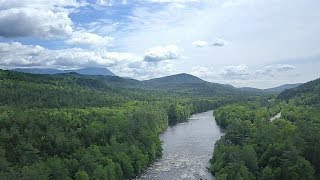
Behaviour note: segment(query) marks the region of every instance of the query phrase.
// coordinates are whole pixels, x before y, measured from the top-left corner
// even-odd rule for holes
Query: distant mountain
[[[208,82],[201,79],[195,76],[187,74],[180,74],[174,75],[142,81],[116,76],[93,75],[91,70],[90,76],[81,74],[79,73],[85,73],[89,74],[87,71],[71,71],[56,71],[53,69],[31,69],[16,69],[16,71],[27,72],[30,74],[20,74],[13,71],[3,71],[14,78],[20,78],[25,81],[31,81],[37,83],[49,83],[45,80],[50,78],[50,83],[56,81],[62,82],[65,84],[72,84],[83,87],[107,90],[111,90],[116,93],[123,90],[131,90],[136,91],[134,95],[140,98],[140,93],[147,93],[152,92],[157,94],[160,96],[168,93],[172,96],[197,97],[213,97],[236,96],[240,98],[253,95],[257,95],[257,93],[241,91],[233,86]],[[38,75],[41,74],[55,74],[51,76],[43,75]],[[104,74],[100,72],[94,71],[97,74]]]
[[[295,88],[285,90],[278,95],[278,98],[284,100],[288,101],[289,100],[294,100],[298,102],[299,104],[318,105],[320,105],[320,78],[303,84]]]
[[[64,72],[74,72],[79,74],[90,75],[101,75],[116,76],[116,75],[109,70],[105,68],[89,67],[85,68],[84,68],[76,70],[67,70]]]
[[[296,84],[286,84],[279,86],[271,88],[263,89],[249,87],[245,87],[237,88],[240,90],[248,92],[265,93],[280,93],[285,90],[287,89],[291,89],[297,87],[303,83],[298,83]]]
[[[262,89],[255,88],[249,87],[239,87],[241,88],[236,88],[242,91],[251,92],[263,93],[265,91]]]
[[[249,94],[248,92],[244,92],[240,91],[232,86],[228,85],[221,84],[208,82],[190,74],[182,73],[183,74],[179,74],[158,78],[152,79],[150,80],[142,81],[142,86],[146,88],[153,89],[163,90],[174,93],[178,93],[182,95],[186,95],[207,96],[216,96],[236,94],[241,94],[245,93]]]
[[[296,84],[286,84],[276,87],[272,88],[264,89],[265,92],[279,92],[279,93],[287,89],[290,89],[295,88],[301,85],[303,83],[298,83]]]
[[[88,67],[86,68],[79,69],[73,70],[61,70],[50,68],[17,68],[12,70],[14,71],[27,73],[36,74],[55,74],[70,73],[72,72],[85,75],[102,75],[107,76],[105,75],[112,76],[117,76],[109,70],[105,68],[92,67]]]
[[[13,71],[26,73],[37,74],[56,74],[63,73],[63,71],[57,69],[49,68],[42,68],[44,69],[36,68],[15,68],[17,69],[13,69]]]
[[[142,82],[147,85],[157,85],[155,86],[170,85],[187,84],[192,84],[207,83],[207,82],[195,76],[189,74],[183,73],[182,74],[178,74],[164,77],[152,79],[150,80],[146,80]]]

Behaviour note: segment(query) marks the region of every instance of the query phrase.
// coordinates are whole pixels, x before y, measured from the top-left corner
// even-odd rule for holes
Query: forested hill
[[[240,101],[244,102],[255,97],[250,94],[245,94],[231,87],[223,87],[225,85],[201,83],[196,84],[184,83],[170,87],[170,92],[167,85],[164,89],[145,85],[140,81],[111,76],[90,76],[73,73],[50,75],[32,74],[0,70],[0,179],[129,179],[139,174],[149,165],[162,155],[162,151],[159,133],[165,129],[169,123],[175,123],[183,121],[194,113],[210,110],[231,102]],[[189,89],[185,91],[186,84]],[[224,88],[229,90],[225,92]]]
[[[75,73],[75,72],[50,75],[42,75],[37,74],[21,73],[10,71],[2,71],[2,78],[7,78],[7,80],[22,81],[51,85],[75,86],[82,87],[80,88],[101,89],[111,91],[114,93],[121,92],[120,94],[126,93],[130,97],[128,94],[137,94],[137,91],[142,91],[148,94],[150,91],[157,92],[157,96],[165,93],[167,96],[169,92],[173,96],[192,96],[203,97],[234,96],[248,96],[261,94],[261,92],[249,92],[243,91],[228,85],[207,82],[197,77],[187,74],[179,74],[160,78],[143,81],[115,76],[93,75],[86,75]]]
[[[279,86],[271,88],[265,89],[263,90],[266,92],[273,92],[280,93],[288,89],[292,89],[297,87],[303,84],[301,83],[297,83],[295,84],[286,84]]]
[[[301,85],[295,88],[286,90],[279,94],[278,97],[280,99],[288,101],[293,101],[298,104],[299,104],[320,105],[320,78],[315,80],[314,80]]]
[[[301,85],[303,83],[298,83],[296,84],[286,84],[279,86],[271,88],[263,89],[254,88],[250,87],[242,87],[237,89],[239,89],[245,91],[252,92],[269,93],[280,93],[284,91],[285,90],[295,88]]]
[[[13,69],[13,71],[20,72],[36,74],[55,74],[70,73],[74,72],[75,73],[86,75],[105,75],[114,76],[116,75],[109,70],[105,68],[91,67],[86,67],[86,68],[71,70],[61,70],[50,68],[19,68]]]
[[[204,96],[209,97],[217,96],[236,95],[234,94],[241,95],[245,95],[260,94],[255,92],[249,92],[243,91],[233,87],[233,86],[215,83],[207,82],[195,76],[183,73],[184,74],[178,74],[165,77],[148,80],[142,82],[143,86],[147,88],[163,90],[172,93],[178,93],[182,95]]]
[[[183,73],[182,74],[178,74],[164,77],[158,78],[153,79],[144,81],[145,84],[149,85],[160,86],[164,85],[173,84],[175,85],[188,83],[189,84],[194,84],[207,83],[207,82],[195,76],[189,74]]]
[[[320,139],[320,79],[318,79],[304,84],[292,89],[286,90],[278,95],[277,99],[269,99],[261,98],[254,101],[242,102],[231,104],[217,108],[214,112],[217,123],[226,130],[224,135],[216,145],[212,159],[211,171],[217,179],[300,179],[311,180],[320,179],[320,144],[318,143]]]

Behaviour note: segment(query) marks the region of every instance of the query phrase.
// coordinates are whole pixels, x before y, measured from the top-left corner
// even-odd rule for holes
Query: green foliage
[[[214,113],[218,124],[225,129],[225,135],[217,142],[211,162],[211,170],[217,179],[316,179],[320,179],[320,160],[319,156],[320,152],[320,146],[318,142],[320,138],[320,112],[317,104],[310,104],[310,101],[295,103],[295,96],[286,103],[277,101],[271,101],[267,103],[262,99],[258,99],[255,101],[249,101],[244,103],[231,104],[217,108]],[[281,111],[281,118],[275,119],[271,121],[271,117]]]
[[[176,84],[170,88],[170,84],[163,88],[158,88],[154,86],[146,85],[138,81],[124,79],[119,77],[85,76],[76,74],[44,75],[27,74],[0,70],[0,179],[129,179],[141,173],[150,164],[162,155],[162,149],[159,134],[171,123],[183,122],[194,113],[210,110],[230,102],[239,101],[246,101],[250,96],[243,95],[231,87],[214,84]],[[241,174],[245,174],[245,170],[242,169]]]
[[[314,106],[315,105],[319,105],[320,103],[320,79],[316,79],[316,80],[311,81],[299,86],[299,87],[291,89],[286,90],[283,92],[279,94],[278,98],[283,100],[290,101],[294,102],[296,105],[305,105],[305,104]]]

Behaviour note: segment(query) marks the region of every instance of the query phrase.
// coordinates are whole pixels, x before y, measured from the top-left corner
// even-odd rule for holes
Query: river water
[[[160,159],[147,169],[145,173],[141,175],[140,180],[159,180],[196,179],[214,179],[210,172],[206,171],[209,166],[209,159],[211,158],[215,142],[220,139],[223,134],[216,123],[213,115],[213,111],[206,112],[193,115],[187,122],[168,127],[167,129],[160,137],[163,142],[163,157]]]

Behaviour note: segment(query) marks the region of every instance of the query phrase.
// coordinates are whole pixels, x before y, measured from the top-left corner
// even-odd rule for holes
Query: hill
[[[144,84],[148,86],[158,86],[171,85],[188,84],[196,84],[207,83],[207,82],[195,76],[189,74],[183,73],[182,74],[178,74],[164,77],[147,80],[144,81]]]
[[[280,93],[285,90],[287,89],[291,89],[297,87],[303,83],[298,83],[296,84],[286,84],[279,86],[271,88],[263,89],[248,87],[244,87],[238,88],[239,90],[256,93]]]
[[[297,83],[295,84],[286,84],[276,87],[272,88],[264,89],[265,92],[274,92],[279,93],[287,89],[291,89],[299,86],[303,84],[301,83]]]
[[[238,94],[236,95],[245,94],[257,94],[255,93],[241,91],[233,87],[233,86],[216,83],[207,82],[195,76],[185,73],[181,73],[183,74],[179,74],[158,78],[152,79],[150,80],[142,81],[142,84],[145,88],[154,89],[165,91],[172,93],[178,93],[182,95],[186,95],[188,96],[192,95],[197,96],[204,96],[208,97],[209,96],[213,97],[214,96],[233,95]]]
[[[27,73],[36,74],[57,74],[68,73],[72,72],[85,75],[101,75],[116,76],[114,73],[109,70],[105,68],[91,67],[85,67],[87,68],[83,68],[74,70],[61,70],[50,68],[17,68],[12,70],[14,71]]]
[[[148,93],[153,92],[157,92],[157,97],[161,94],[165,94],[167,95],[189,97],[189,96],[206,97],[232,96],[246,96],[262,94],[261,92],[252,92],[242,91],[232,86],[216,83],[211,83],[203,80],[195,76],[183,73],[164,77],[147,80],[143,81],[115,76],[99,75],[103,73],[92,73],[102,71],[103,68],[99,70],[95,71],[86,71],[89,69],[87,68],[79,70],[67,72],[66,70],[61,73],[56,73],[55,69],[24,69],[21,71],[26,71],[28,73],[32,72],[32,74],[27,74],[20,77],[32,77],[33,73],[35,75],[39,73],[45,72],[47,73],[51,72],[51,74],[42,76],[33,76],[37,78],[41,77],[45,77],[53,80],[60,83],[67,81],[66,83],[75,84],[75,82],[79,82],[77,85],[85,86],[88,88],[111,88],[112,86],[114,92],[126,90],[127,91],[133,90],[133,92],[140,91],[146,92]],[[8,73],[14,75],[16,73]],[[85,75],[90,73],[90,76]],[[17,69],[20,71],[21,69]]]
[[[294,101],[298,104],[318,105],[320,104],[320,78],[317,79],[309,82],[308,82],[297,87],[292,89],[288,89],[279,94],[278,97],[280,99],[288,101]]]

